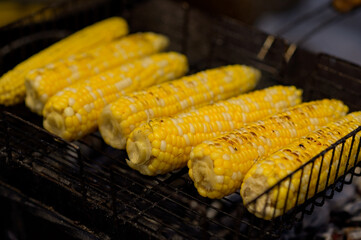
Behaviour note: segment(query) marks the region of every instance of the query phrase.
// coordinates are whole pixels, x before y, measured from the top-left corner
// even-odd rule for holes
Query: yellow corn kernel
[[[33,69],[38,68],[62,58],[68,56],[82,52],[91,48],[96,47],[109,42],[128,33],[128,26],[125,20],[119,17],[113,17],[94,24],[83,29],[56,43],[29,58],[19,64],[13,69],[4,74],[0,79],[0,105],[12,105],[17,104],[23,101],[25,97],[25,76]]]
[[[165,49],[168,45],[168,40],[165,36],[153,33],[136,33],[105,44],[97,48],[89,50],[68,58],[62,59],[53,63],[49,63],[44,67],[32,70],[26,77],[25,83],[26,89],[26,94],[25,103],[34,112],[41,114],[46,101],[57,92],[79,80],[96,75],[114,67],[121,65],[132,60],[156,53]],[[161,61],[159,64],[163,64]]]
[[[150,175],[164,174],[176,169],[184,167],[188,161],[191,148],[205,140],[224,133],[241,127],[246,123],[258,120],[281,111],[289,107],[300,103],[302,91],[298,90],[294,87],[276,86],[265,89],[238,96],[224,101],[220,101],[214,104],[191,110],[189,112],[181,113],[170,118],[164,118],[154,119],[132,131],[128,139],[126,148],[129,158],[127,162],[130,167],[139,171],[143,174]],[[164,158],[163,162],[168,163],[167,168],[159,169],[153,167],[150,171],[149,166],[156,162],[161,160],[157,158],[160,152],[165,152],[169,153],[169,158]],[[167,137],[163,140],[156,138],[165,131]],[[229,161],[230,155],[224,155],[223,158]],[[213,158],[216,158],[215,153],[211,153]],[[153,152],[157,153],[157,156],[152,155]]]
[[[361,111],[349,114],[337,121],[330,123],[316,131],[296,140],[267,157],[263,158],[253,166],[245,176],[241,189],[241,193],[244,203],[250,212],[261,218],[268,219],[279,216],[291,209],[297,204],[301,204],[309,198],[326,189],[326,180],[329,176],[328,185],[332,184],[348,170],[361,161],[361,154],[356,160],[357,147],[361,138],[361,131],[356,134],[353,145],[351,147],[352,138],[348,138],[345,142],[342,156],[340,156],[341,152],[341,144],[335,148],[334,156],[332,159],[332,150],[326,153],[323,158],[317,158],[314,162],[313,167],[308,161],[312,158],[361,125]],[[279,188],[275,188],[268,194],[261,197],[255,202],[250,204],[255,198],[259,196],[293,171],[297,171],[292,177],[282,181]],[[303,171],[297,170],[302,164],[308,164]],[[346,170],[347,159],[349,159],[348,166]],[[319,175],[319,181],[317,186],[318,177]],[[338,168],[338,174],[336,174]]]
[[[126,141],[129,135],[135,128],[149,120],[155,118],[168,116],[182,112],[196,106],[204,105],[219,100],[225,99],[250,90],[254,88],[260,77],[260,72],[252,67],[237,65],[231,65],[201,72],[179,79],[179,80],[154,86],[143,91],[138,92],[122,97],[118,100],[105,108],[100,118],[99,124],[99,128],[105,142],[116,148],[124,149],[126,145]],[[166,137],[166,132],[158,132],[161,136],[160,140]],[[137,114],[142,111],[147,114],[142,117]],[[179,141],[183,141],[180,137]]]
[[[197,145],[191,152],[188,164],[189,169],[193,170],[188,172],[199,193],[204,193],[204,197],[216,196],[216,198],[221,198],[234,192],[241,187],[244,176],[255,162],[286,145],[292,141],[302,136],[307,132],[315,130],[329,122],[345,115],[348,109],[341,101],[325,99],[301,104],[291,108],[285,112],[274,115],[263,120],[248,125]],[[210,153],[218,153],[221,157],[221,161],[216,161]],[[227,162],[232,163],[227,169],[223,164]],[[229,187],[220,188],[216,186],[216,183]],[[224,181],[227,175],[230,182]],[[217,179],[224,179],[218,183]]]
[[[124,93],[132,92],[149,86],[155,84],[170,80],[184,75],[188,68],[186,56],[178,53],[171,52],[157,54],[137,60],[131,62],[92,77],[90,79],[79,81],[62,90],[49,99],[44,108],[43,114],[44,118],[43,125],[49,131],[65,139],[70,141],[78,139],[91,132],[96,130],[97,126],[98,118],[104,106],[116,100]],[[64,119],[72,116],[74,120],[68,125]],[[139,75],[140,72],[144,75]],[[76,122],[79,121],[79,126]]]

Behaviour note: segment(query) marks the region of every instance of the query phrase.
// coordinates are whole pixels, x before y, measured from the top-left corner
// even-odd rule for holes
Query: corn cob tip
[[[261,174],[255,174],[251,177],[246,176],[255,171],[249,171],[246,175],[244,181],[241,186],[240,193],[241,194],[244,206],[248,209],[249,212],[253,213],[256,217],[261,218],[266,220],[270,220],[274,218],[274,216],[278,216],[282,215],[283,208],[279,209],[274,209],[272,201],[273,201],[272,197],[275,193],[273,190],[271,194],[260,195],[272,187],[268,185],[269,179],[265,176]],[[259,172],[266,170],[258,165],[259,167]],[[286,196],[278,201],[281,202]],[[271,167],[269,171],[272,171]]]
[[[34,82],[30,81],[29,80],[26,76],[25,78],[26,94],[25,98],[25,102],[26,106],[31,106],[33,107],[29,108],[31,111],[36,113],[40,115],[42,114],[42,111],[44,107],[44,102],[40,101],[36,101],[36,99],[40,99],[40,97],[37,91],[36,92],[36,87],[34,86]]]
[[[99,122],[98,124],[99,130],[104,141],[108,144],[115,148],[119,149],[123,149],[126,143],[126,140],[120,136],[123,136],[122,131],[122,127],[118,126],[119,124],[115,118],[113,118],[112,112],[110,106],[111,105],[107,105],[103,110],[99,118]]]
[[[262,217],[260,213],[264,210],[264,207],[268,208],[269,206],[269,202],[267,205],[266,200],[263,196],[256,201],[258,201],[257,205],[250,203],[258,197],[260,193],[264,192],[267,188],[268,186],[264,183],[267,183],[267,179],[265,176],[261,175],[257,175],[257,178],[247,179],[243,182],[241,188],[240,193],[242,197],[243,203],[249,210],[249,211],[253,213],[258,217]],[[252,181],[252,188],[249,187],[249,181]],[[269,217],[268,219],[265,220],[269,220]]]
[[[190,171],[190,175],[192,175],[192,179],[194,180],[194,184],[197,185],[197,189],[200,195],[204,197],[211,197],[207,195],[209,194],[208,193],[213,191],[213,186],[217,183],[216,179],[216,175],[214,174],[212,161],[209,156],[206,156],[206,157],[198,161],[194,161],[193,164],[192,171]]]
[[[54,134],[63,138],[64,138],[65,124],[64,119],[61,113],[54,111],[50,113],[49,113],[43,121],[43,125],[45,129]]]
[[[129,164],[134,165],[140,165],[144,164],[148,161],[150,160],[151,154],[151,150],[152,148],[151,143],[145,134],[142,134],[142,131],[138,131],[136,128],[133,133],[131,135],[132,137],[128,139],[126,146],[126,149],[128,154],[129,160]]]

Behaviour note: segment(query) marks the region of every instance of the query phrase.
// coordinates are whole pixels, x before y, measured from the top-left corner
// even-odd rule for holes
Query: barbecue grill
[[[126,236],[144,237],[160,239],[236,239],[279,238],[284,230],[291,228],[306,215],[312,214],[315,207],[320,207],[338,191],[342,191],[344,184],[350,184],[356,176],[361,176],[361,164],[355,162],[360,153],[361,144],[355,144],[357,135],[361,130],[361,126],[333,144],[330,148],[315,156],[307,163],[265,192],[249,204],[254,204],[293,177],[297,171],[303,171],[308,166],[312,166],[317,159],[322,159],[326,153],[335,151],[336,147],[343,147],[347,139],[352,139],[352,149],[357,149],[356,159],[348,158],[348,165],[353,166],[325,190],[280,217],[267,221],[256,217],[247,211],[239,194],[235,193],[220,200],[211,200],[199,196],[185,169],[155,177],[144,176],[130,169],[125,162],[127,152],[114,149],[105,144],[97,132],[72,143],[62,140],[41,128],[42,119],[21,105],[11,107],[2,107],[0,115],[0,195],[22,206],[38,217],[50,222],[63,232],[80,239],[96,239],[119,238]],[[121,15],[127,19],[132,32],[153,31],[167,35],[171,39],[170,50],[179,51],[189,56],[191,73],[208,68],[237,63],[255,66],[263,72],[258,89],[277,84],[294,85],[303,89],[305,101],[323,98],[338,98],[348,105],[351,111],[361,110],[361,81],[361,67],[326,54],[316,54],[298,47],[276,36],[269,35],[233,19],[206,13],[184,2],[160,0],[134,1],[121,1],[101,0],[87,1],[78,0],[56,3],[28,17],[0,29],[2,34],[0,54],[1,75],[25,58],[74,31],[103,18],[113,15]]]

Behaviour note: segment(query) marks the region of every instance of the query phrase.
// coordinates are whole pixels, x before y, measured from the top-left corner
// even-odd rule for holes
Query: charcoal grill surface
[[[156,177],[143,176],[129,168],[125,162],[126,152],[111,148],[105,144],[98,133],[93,133],[78,141],[71,143],[64,141],[41,128],[41,118],[29,112],[23,104],[8,108],[2,108],[0,122],[0,179],[5,189],[17,189],[24,200],[35,199],[44,206],[51,207],[57,213],[70,219],[67,223],[68,229],[80,231],[79,238],[87,238],[85,233],[94,234],[95,238],[109,237],[139,236],[164,239],[175,238],[191,239],[208,238],[212,239],[231,238],[278,238],[284,230],[290,228],[306,214],[311,214],[315,206],[321,206],[326,198],[332,198],[329,191],[341,191],[343,184],[351,183],[350,178],[342,178],[328,189],[285,215],[270,221],[261,220],[248,212],[243,205],[240,195],[236,193],[219,200],[207,199],[199,196],[187,174],[187,169]],[[265,48],[265,43],[270,36],[230,18],[209,15],[198,10],[183,2],[160,0],[151,0],[133,3],[125,1],[118,9],[118,14],[128,19],[132,32],[143,31],[155,31],[169,36],[171,40],[170,50],[184,52],[190,59],[191,72],[222,65],[238,63],[252,65],[260,69],[263,74],[258,89],[277,84],[294,85],[304,89],[304,101],[329,97],[341,99],[353,110],[361,109],[361,103],[354,99],[361,99],[361,67],[328,55],[317,55],[299,48],[290,56],[286,58],[290,45],[282,39],[272,36],[274,42],[269,48]],[[0,61],[13,60],[12,64],[18,62],[17,56],[18,50],[22,49],[23,59],[33,53],[28,49],[34,44],[39,50],[47,45],[48,41],[35,41],[31,39],[13,49],[12,40],[4,45],[2,49],[10,49],[0,56]],[[82,17],[71,16],[79,21],[79,26],[94,21],[86,18],[95,12],[102,18],[115,13],[83,9]],[[62,18],[50,26],[52,30],[64,29],[61,24],[66,20]],[[360,175],[360,164],[351,170],[351,176]],[[112,1],[95,1],[102,6],[115,6]],[[64,3],[51,11],[61,10],[67,12]],[[21,32],[28,26],[16,28]],[[32,27],[34,33],[42,31]],[[350,135],[352,136],[359,132],[360,128]],[[80,228],[78,223],[89,228]],[[74,3],[81,4],[80,0]]]

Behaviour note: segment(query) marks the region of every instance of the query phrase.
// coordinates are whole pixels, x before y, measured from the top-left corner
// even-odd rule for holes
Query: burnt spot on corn
[[[252,131],[252,132],[249,133],[254,137],[257,137],[257,134],[256,133]]]

